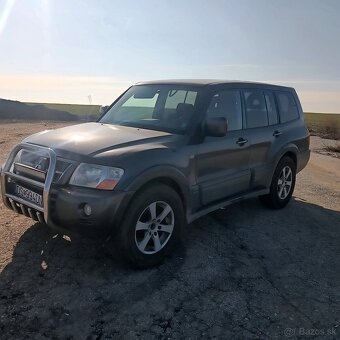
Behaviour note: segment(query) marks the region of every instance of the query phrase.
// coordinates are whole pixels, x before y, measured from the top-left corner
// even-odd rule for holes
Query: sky
[[[125,89],[138,81],[174,78],[201,78],[260,81],[292,86],[297,90],[305,111],[324,112],[340,112],[340,0],[181,0],[122,0],[0,0],[0,98],[34,102],[40,102],[109,104]]]

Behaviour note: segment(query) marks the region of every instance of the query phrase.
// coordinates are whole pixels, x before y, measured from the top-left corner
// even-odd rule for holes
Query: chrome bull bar
[[[1,171],[0,177],[1,183],[1,194],[5,205],[10,209],[29,217],[42,223],[49,223],[49,193],[54,176],[57,158],[55,153],[52,149],[27,143],[21,143],[14,148],[9,155]],[[33,152],[41,150],[49,155],[50,161],[46,176],[45,183],[39,182],[21,175],[12,173],[10,170],[17,154],[21,149]],[[19,197],[10,194],[6,192],[6,177],[16,179],[34,185],[43,189],[43,208],[31,202],[24,200]],[[36,211],[35,213],[32,209]]]

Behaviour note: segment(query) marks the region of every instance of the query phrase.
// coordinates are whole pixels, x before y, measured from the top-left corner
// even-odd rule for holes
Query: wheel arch
[[[287,156],[293,160],[295,164],[296,167],[297,165],[297,156],[295,152],[291,151],[288,151],[282,155],[280,159],[281,160],[282,158]]]
[[[296,145],[292,144],[288,145],[279,152],[277,158],[276,156],[275,161],[276,162],[272,163],[272,168],[270,177],[270,181],[267,182],[270,187],[270,185],[276,169],[281,159],[286,156],[290,157],[294,162],[296,167],[297,167],[297,159],[298,149]]]
[[[296,145],[292,144],[290,145],[289,145],[283,149],[281,151],[276,159],[274,170],[274,172],[278,164],[282,158],[287,156],[291,158],[294,162],[297,167],[297,159],[298,149]]]
[[[163,166],[154,167],[138,175],[128,186],[125,190],[132,191],[137,193],[154,184],[159,183],[165,184],[175,190],[181,199],[185,213],[190,206],[190,191],[187,178],[182,172],[177,169],[173,167]]]
[[[151,179],[139,187],[136,191],[136,193],[138,193],[151,186],[154,184],[156,184],[160,183],[165,185],[171,188],[176,191],[176,192],[179,196],[180,197],[184,207],[186,210],[186,197],[180,185],[173,178],[164,176],[160,176],[162,177],[158,177]]]

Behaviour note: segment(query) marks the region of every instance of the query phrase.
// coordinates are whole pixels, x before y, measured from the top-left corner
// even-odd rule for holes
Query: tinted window
[[[155,93],[152,98],[136,98],[132,96],[123,103],[119,112],[117,112],[116,119],[122,121],[122,120],[141,119],[147,119],[153,116],[154,109],[155,105],[158,98],[158,93]]]
[[[277,111],[275,103],[274,96],[272,92],[265,92],[265,98],[267,109],[268,115],[269,125],[274,125],[278,123],[278,118]]]
[[[244,92],[245,99],[246,113],[247,128],[252,128],[259,127],[268,126],[268,121],[266,104],[263,92],[258,90],[250,90]]]
[[[241,99],[240,92],[231,90],[229,91],[222,91],[215,94],[212,99],[207,111],[207,117],[225,117],[227,121],[228,125],[228,131],[237,130],[242,129],[242,116]]]
[[[168,93],[165,105],[166,110],[167,109],[176,109],[179,103],[184,103],[194,105],[196,98],[197,92],[193,91],[179,90],[172,90],[168,92]]]
[[[136,127],[178,133],[184,133],[189,123],[194,112],[194,107],[197,95],[197,91],[191,86],[186,87],[173,85],[154,85],[139,85],[131,87],[104,115],[99,122]]]
[[[278,104],[281,121],[282,123],[290,121],[298,118],[299,116],[298,109],[296,103],[292,94],[288,92],[278,92],[277,95]]]

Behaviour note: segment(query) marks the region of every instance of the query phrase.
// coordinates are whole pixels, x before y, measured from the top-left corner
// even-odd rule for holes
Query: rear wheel
[[[151,186],[140,192],[136,196],[132,201],[126,211],[125,215],[117,241],[120,249],[125,260],[135,267],[145,268],[159,264],[170,252],[179,240],[184,221],[184,212],[182,202],[176,191],[165,185],[161,184],[157,184]]]
[[[294,161],[289,157],[285,155],[279,162],[274,173],[271,184],[269,194],[260,197],[261,201],[266,205],[271,208],[278,209],[282,208],[286,206],[290,200],[294,190],[296,177],[296,166]]]

